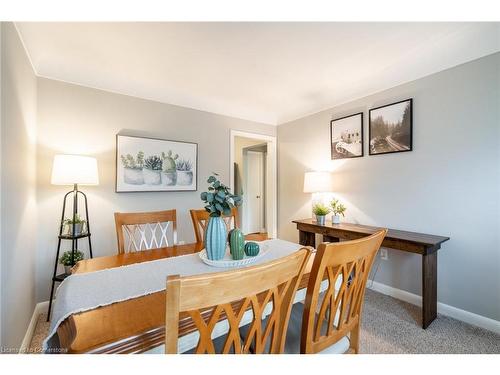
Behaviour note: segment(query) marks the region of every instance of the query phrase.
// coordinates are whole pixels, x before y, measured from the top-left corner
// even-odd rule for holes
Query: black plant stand
[[[54,295],[55,282],[61,282],[68,276],[65,273],[57,275],[57,270],[61,244],[62,240],[72,240],[71,255],[71,265],[74,266],[74,256],[75,252],[78,248],[78,240],[84,238],[88,238],[89,252],[91,259],[93,256],[92,252],[90,227],[88,213],[87,197],[84,193],[78,190],[78,185],[74,184],[73,190],[65,194],[63,204],[57,250],[52,278],[52,282],[48,313],[47,316],[47,323],[50,319],[52,302]],[[78,195],[81,195],[84,199],[85,211],[86,229],[85,233],[76,234],[76,227],[74,222],[78,213]],[[70,194],[73,194],[73,232],[70,234],[63,234],[65,212],[67,199]]]

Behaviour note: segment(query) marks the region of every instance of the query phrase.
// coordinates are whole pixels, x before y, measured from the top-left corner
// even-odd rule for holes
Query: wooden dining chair
[[[330,353],[359,352],[359,339],[362,310],[367,279],[375,257],[387,232],[387,228],[367,237],[351,241],[320,244],[315,256],[310,275],[304,304],[296,303],[293,308],[291,314],[285,352],[290,353],[312,353]],[[322,286],[325,282],[329,285],[324,292],[320,293]]]
[[[177,275],[167,277],[166,296],[166,316],[165,353],[178,353],[178,338],[180,315],[188,317],[180,320],[182,325],[186,324],[185,319],[191,320],[199,333],[199,338],[194,352],[198,354],[207,353],[271,353],[275,354],[283,352],[287,327],[292,303],[312,248],[303,248],[287,256],[256,266],[223,272],[184,277]],[[228,330],[227,334],[216,339],[212,338],[215,328],[219,321],[227,319]],[[244,337],[240,331],[240,326],[245,324],[248,329]]]
[[[114,213],[118,244],[118,253],[132,252],[136,251],[147,250],[164,247],[171,246],[177,243],[176,209],[163,211],[149,212],[120,213],[118,212]],[[169,241],[169,233],[172,233],[172,241]]]
[[[191,209],[190,212],[194,230],[196,242],[200,243],[204,241],[204,235],[206,227],[208,223],[209,217],[209,213],[204,209]],[[228,232],[234,228],[238,228],[238,209],[232,207],[231,214],[223,217]]]

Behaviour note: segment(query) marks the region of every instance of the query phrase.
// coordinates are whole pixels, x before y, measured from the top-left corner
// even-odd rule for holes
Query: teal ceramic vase
[[[245,244],[244,251],[247,256],[254,256],[258,255],[260,249],[258,244],[254,242],[248,242]]]
[[[213,260],[219,260],[223,258],[225,254],[226,248],[226,241],[227,237],[226,230],[226,226],[222,217],[210,217],[206,230],[204,238],[204,243],[207,254],[208,259]]]
[[[233,259],[235,260],[239,260],[243,259],[245,254],[244,250],[245,242],[244,237],[242,233],[239,229],[234,229],[230,231],[229,239],[230,247],[230,251]]]

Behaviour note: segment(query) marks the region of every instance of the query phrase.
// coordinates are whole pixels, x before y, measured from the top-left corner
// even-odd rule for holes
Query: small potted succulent
[[[202,201],[206,204],[204,208],[208,212],[210,217],[205,230],[204,243],[208,258],[211,260],[219,260],[224,257],[226,250],[226,243],[227,239],[226,226],[224,221],[221,215],[230,215],[232,207],[239,206],[242,202],[241,197],[236,195],[231,194],[228,187],[221,183],[218,179],[218,174],[214,173],[209,177],[207,181],[210,185],[207,192],[202,192],[200,196]]]
[[[162,151],[162,163],[163,169],[161,173],[161,181],[162,185],[173,186],[177,184],[177,172],[176,161],[178,158],[178,154],[173,155],[171,150],[166,154]]]
[[[70,276],[71,272],[71,268],[79,261],[84,259],[84,253],[78,250],[75,250],[73,254],[73,263],[72,260],[72,251],[70,250],[65,252],[64,252],[60,258],[59,259],[59,263],[63,265],[64,266],[65,274]]]
[[[66,228],[65,233],[69,235],[76,235],[76,236],[80,235],[85,232],[86,228],[86,221],[81,218],[79,214],[76,214],[75,216],[69,219],[69,218],[64,220],[63,223],[65,227]]]
[[[192,162],[189,160],[184,159],[180,159],[176,161],[177,177],[177,184],[179,185],[188,186],[192,184],[193,180]]]
[[[159,156],[153,155],[145,159],[144,164],[143,172],[144,178],[144,183],[151,185],[159,185],[161,182],[162,160]]]
[[[144,184],[143,170],[144,162],[144,152],[139,151],[135,159],[131,154],[121,155],[121,159],[124,170],[124,182],[128,184],[139,185]]]
[[[331,211],[329,207],[326,205],[322,203],[317,203],[313,205],[313,212],[315,215],[317,224],[321,225],[325,225],[326,219],[326,215]]]
[[[340,222],[340,215],[345,216],[344,214],[346,210],[346,207],[341,203],[340,203],[338,199],[334,199],[330,202],[331,212],[333,213],[332,218],[332,223],[335,224],[339,224]]]

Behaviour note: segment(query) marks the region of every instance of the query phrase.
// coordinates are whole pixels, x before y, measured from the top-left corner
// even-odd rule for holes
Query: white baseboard
[[[438,302],[437,307],[438,313],[442,314],[475,326],[500,334],[500,321],[489,318],[473,313],[461,309],[439,302]],[[370,289],[395,298],[418,306],[422,306],[422,297],[418,295],[399,289],[374,281],[368,279],[367,286]]]
[[[39,316],[42,312],[47,311],[49,305],[49,301],[45,301],[43,302],[37,303],[35,307],[29,324],[25,335],[18,353],[26,353],[29,348],[36,326],[37,321]]]

